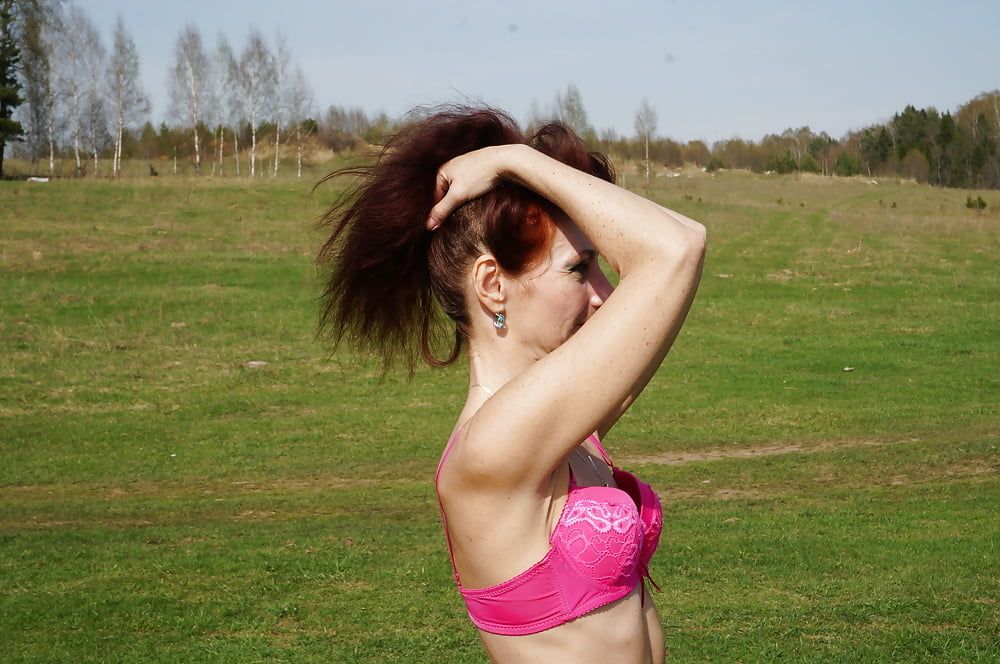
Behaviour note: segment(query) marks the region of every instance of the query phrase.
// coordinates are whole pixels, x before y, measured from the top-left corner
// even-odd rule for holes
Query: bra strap
[[[607,465],[613,468],[614,465],[606,451],[601,444],[600,440],[596,432],[594,432],[587,438],[592,441],[604,460]]]
[[[439,509],[439,513],[445,533],[449,556],[454,578],[459,589],[463,588],[462,586],[455,563],[447,520],[439,493],[437,487],[440,474],[444,463],[453,445],[456,441],[460,432],[464,429],[468,422],[466,422],[452,436],[448,442],[437,467],[435,475],[435,493],[437,498]]]

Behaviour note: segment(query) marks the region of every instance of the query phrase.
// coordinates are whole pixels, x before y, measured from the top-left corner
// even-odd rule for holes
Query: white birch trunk
[[[277,177],[278,172],[279,160],[280,138],[280,121],[276,123],[275,148],[275,152],[273,170],[273,177]]]
[[[74,151],[75,157],[76,173],[77,177],[82,177],[82,165],[80,145],[79,137],[75,135],[74,140]]]
[[[255,177],[256,155],[256,113],[254,112],[251,116],[251,137],[252,141],[251,148],[251,169],[250,173],[252,181]]]
[[[302,160],[301,155],[302,155],[301,132],[301,123],[296,125],[296,136],[297,154],[296,158],[297,164],[297,179],[301,179],[302,165]]]
[[[645,136],[645,150],[646,172],[646,179],[648,184],[650,178],[650,172],[649,149],[649,137],[648,132]]]
[[[191,62],[189,59],[186,63],[187,82],[191,101],[191,112],[193,123],[195,158],[195,171],[199,176],[201,172],[201,159],[198,129],[199,117],[199,96],[197,90],[197,83]]]
[[[115,101],[114,109],[115,113],[114,120],[114,140],[112,160],[112,177],[118,177],[120,173],[120,167],[119,160],[122,129],[124,121],[124,104],[123,100],[124,90],[124,83],[119,69],[115,76],[113,93],[115,97]]]
[[[196,124],[194,131],[195,164],[195,170],[196,174],[200,175],[201,171],[201,164],[199,142],[198,130]]]
[[[219,166],[218,171],[220,177],[224,175],[224,156],[223,152],[224,142],[224,129],[220,123],[218,134],[218,162]]]
[[[81,154],[81,138],[82,128],[80,116],[80,97],[78,88],[74,86],[72,92],[72,100],[73,108],[72,112],[73,122],[73,143],[75,159],[76,173],[76,177],[82,177],[82,172],[83,168]]]
[[[173,175],[177,176],[177,151],[176,146],[174,146],[173,151]]]
[[[274,163],[272,176],[277,178],[280,159],[281,130],[287,99],[287,83],[286,70],[288,66],[288,55],[285,44],[284,38],[279,31],[275,46],[274,57],[272,61],[273,67],[273,86],[270,91],[273,96],[273,109],[275,125]]]
[[[114,171],[114,175],[119,178],[121,174],[121,158],[122,144],[123,128],[121,123],[118,124],[116,135],[116,141],[114,163],[115,164]]]
[[[240,177],[241,174],[240,169],[240,161],[238,145],[238,132],[234,129],[233,132],[234,153],[236,164],[236,176]]]
[[[51,101],[52,97],[50,95],[49,104],[49,108],[47,120],[47,128],[49,151],[49,172],[50,176],[54,175],[54,126],[52,102]]]

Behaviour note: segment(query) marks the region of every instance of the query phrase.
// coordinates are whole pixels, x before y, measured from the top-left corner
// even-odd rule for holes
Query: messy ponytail
[[[472,328],[464,288],[473,262],[482,253],[493,253],[503,271],[516,275],[524,272],[547,247],[553,231],[553,205],[524,187],[505,181],[480,198],[458,208],[436,231],[426,229],[439,168],[452,158],[483,147],[510,144],[527,144],[562,162],[613,183],[613,167],[603,155],[588,152],[582,140],[562,123],[549,123],[527,141],[515,121],[502,111],[481,107],[448,106],[410,121],[381,148],[374,165],[336,170],[319,182],[348,174],[359,179],[321,218],[319,224],[331,233],[317,256],[317,263],[328,272],[318,332],[329,335],[335,346],[345,339],[360,350],[380,355],[387,367],[400,357],[412,372],[418,357],[431,366],[446,366],[457,359]],[[454,327],[445,325],[439,310],[454,322]]]

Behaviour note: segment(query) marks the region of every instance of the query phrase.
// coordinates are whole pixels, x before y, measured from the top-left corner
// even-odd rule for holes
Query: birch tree
[[[224,121],[224,113],[221,107],[222,98],[218,89],[218,80],[220,73],[215,65],[215,59],[212,53],[206,51],[207,75],[202,93],[203,98],[201,113],[204,125],[210,128],[217,148],[212,150],[212,176],[218,171],[221,175],[222,159],[222,125]],[[204,144],[203,155],[207,153],[212,146]]]
[[[656,130],[657,124],[657,117],[656,112],[647,99],[643,98],[637,111],[635,117],[635,127],[638,137],[644,142],[645,150],[645,174],[648,183],[650,177],[650,168],[649,145],[650,139],[652,135]]]
[[[107,54],[96,30],[85,35],[86,40],[82,54],[84,71],[83,90],[83,111],[85,126],[85,134],[88,149],[91,153],[94,165],[94,177],[99,176],[99,154],[106,146],[110,138],[108,131],[107,104],[106,92],[104,82],[107,70]]]
[[[145,119],[149,112],[149,101],[141,89],[139,82],[139,60],[134,42],[126,30],[120,13],[117,18],[113,36],[113,50],[108,71],[108,84],[113,115],[114,137],[113,176],[118,177],[121,171],[122,143],[124,129],[135,125]]]
[[[296,177],[301,180],[302,168],[302,151],[303,143],[306,137],[303,133],[303,124],[312,111],[314,104],[314,100],[312,90],[301,68],[297,66],[289,84],[287,101],[288,99],[289,120],[294,127],[296,151]]]
[[[74,5],[70,5],[64,18],[60,38],[54,42],[53,57],[53,68],[55,72],[55,86],[66,107],[67,120],[74,153],[76,177],[81,177],[83,173],[83,163],[82,156],[85,138],[85,110],[86,72],[84,53],[88,45],[99,44],[99,37],[93,25],[82,10]]]
[[[613,144],[619,139],[615,129],[609,127],[600,131],[600,140],[606,154],[610,156],[612,154]]]
[[[252,28],[246,45],[239,59],[236,74],[236,80],[245,118],[249,122],[251,133],[250,177],[254,178],[256,174],[256,156],[257,128],[260,120],[267,111],[268,93],[273,89],[274,73],[274,57],[269,50],[263,38],[257,29]]]
[[[275,125],[275,147],[272,177],[277,177],[278,171],[282,124],[289,119],[289,104],[291,59],[285,38],[279,31],[276,38],[273,64],[274,79],[272,108]]]
[[[170,101],[169,114],[176,120],[193,128],[195,160],[195,173],[201,174],[202,153],[200,144],[198,127],[208,115],[210,91],[211,63],[203,47],[200,34],[195,26],[189,23],[179,35],[175,48],[175,63],[169,72],[168,81]]]
[[[224,171],[224,127],[227,123],[232,127],[233,143],[236,176],[240,177],[240,167],[238,143],[238,135],[239,115],[241,107],[238,96],[237,75],[238,65],[232,49],[226,37],[220,33],[218,37],[214,60],[214,66],[215,106],[219,123],[219,138],[218,143],[220,170],[220,176]]]
[[[45,108],[45,125],[48,153],[48,163],[50,176],[54,174],[54,163],[57,127],[57,107],[56,102],[57,80],[56,68],[53,59],[57,57],[58,45],[64,38],[60,14],[53,13],[50,19],[43,24],[42,31],[42,41],[49,45],[49,65],[46,70],[45,94],[43,101]]]
[[[55,135],[56,131],[53,52],[56,42],[61,9],[60,0],[14,0],[12,5],[21,60],[19,71],[24,100],[24,104],[18,109],[17,116],[25,130],[25,140],[29,158],[34,166],[47,150],[50,175],[54,172]]]
[[[557,94],[555,102],[556,112],[558,119],[571,127],[578,136],[585,137],[591,130],[580,92],[575,84],[570,83],[564,96]]]

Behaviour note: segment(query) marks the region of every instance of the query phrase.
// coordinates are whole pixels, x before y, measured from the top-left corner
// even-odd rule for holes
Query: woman
[[[410,123],[389,141],[375,166],[351,172],[362,176],[356,191],[324,217],[333,230],[319,258],[331,268],[322,321],[337,342],[345,338],[390,360],[401,356],[412,367],[418,355],[434,367],[450,363],[467,347],[470,389],[439,464],[436,485],[456,582],[491,660],[499,662],[656,662],[664,660],[663,630],[643,578],[659,537],[662,513],[655,492],[631,475],[613,467],[600,442],[657,370],[683,323],[700,279],[706,234],[703,225],[615,186],[611,165],[562,124],[548,124],[527,141],[510,117],[489,108],[448,108]],[[439,360],[438,306],[454,323],[450,352]],[[621,277],[614,292],[597,263],[600,255]]]

